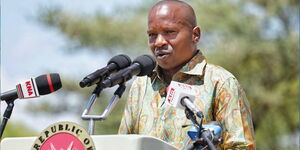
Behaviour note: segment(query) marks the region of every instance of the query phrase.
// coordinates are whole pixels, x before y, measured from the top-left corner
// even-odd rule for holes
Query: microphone
[[[187,133],[188,135],[194,142],[189,145],[188,145],[186,149],[189,150],[195,149],[197,146],[199,150],[200,149],[204,149],[202,148],[206,145],[208,145],[210,149],[215,149],[215,145],[221,144],[223,139],[221,135],[222,131],[222,127],[215,121],[212,121],[207,124],[204,124],[202,125],[203,131],[200,136],[199,133],[199,129],[198,129],[194,126],[193,125]]]
[[[138,57],[133,61],[132,65],[124,69],[109,77],[101,83],[101,87],[104,88],[111,87],[117,84],[123,83],[129,80],[135,75],[139,76],[143,76],[151,74],[156,65],[156,61],[155,60],[152,56],[148,55],[143,55]]]
[[[1,93],[1,98],[0,96],[1,101],[8,101],[18,99],[16,98],[23,99],[39,97],[41,95],[45,95],[53,92],[61,88],[62,86],[59,74],[55,73],[50,73],[52,74],[41,75],[35,78],[32,78],[16,85],[16,89],[11,90],[3,93]]]
[[[212,121],[207,124],[203,124],[203,127],[205,131],[206,131],[209,136],[208,135],[208,139],[212,141],[216,141],[217,142],[220,137],[220,136],[222,132],[222,128],[219,123],[215,121]]]
[[[129,66],[131,63],[131,59],[126,55],[121,54],[121,55],[114,56],[114,57],[110,59],[106,67],[99,69],[94,72],[90,74],[85,77],[84,78],[79,84],[81,88],[88,86],[88,87],[92,85],[102,81],[104,79],[109,75],[114,72]]]
[[[193,86],[186,84],[174,81],[171,81],[170,86],[169,84],[167,95],[167,99],[166,103],[176,108],[184,109],[187,108],[193,112],[199,117],[203,117],[203,115],[201,111],[194,105],[195,95],[196,95]]]
[[[220,133],[221,135],[222,130],[221,126],[216,123],[218,122],[212,122],[208,124],[204,125],[202,125],[203,114],[202,113],[194,104],[195,96],[196,95],[195,90],[193,86],[186,84],[173,81],[172,80],[168,88],[167,98],[166,103],[167,103],[172,106],[177,108],[190,110],[200,118],[201,118],[201,123],[197,125],[195,122],[197,118],[190,118],[187,116],[188,120],[189,119],[193,122],[194,126],[188,133],[189,136],[194,142],[190,144],[185,148],[188,150],[192,150],[196,148],[203,149],[202,145],[206,145],[210,148],[208,149],[216,150],[215,146],[212,144],[216,143],[220,143],[222,139]],[[195,119],[194,121],[192,120]]]
[[[219,124],[219,123],[215,121],[211,121],[211,122],[202,125],[203,128],[205,133],[210,141],[213,141],[214,143],[218,141],[221,137],[220,136],[222,132],[222,128]],[[197,140],[195,139],[199,136],[198,135],[199,130],[193,126],[187,133],[192,140]]]

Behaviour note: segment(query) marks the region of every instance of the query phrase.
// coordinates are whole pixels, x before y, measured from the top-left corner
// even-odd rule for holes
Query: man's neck
[[[179,66],[173,69],[168,70],[162,69],[162,75],[164,80],[167,84],[171,84],[169,83],[171,82],[173,77],[182,67],[182,65]]]
[[[194,53],[191,58],[187,60],[187,61],[176,67],[171,69],[165,70],[167,69],[162,69],[161,67],[162,71],[162,73],[161,71],[164,81],[169,85],[172,80],[173,76],[185,65],[198,53],[198,50],[195,50]]]

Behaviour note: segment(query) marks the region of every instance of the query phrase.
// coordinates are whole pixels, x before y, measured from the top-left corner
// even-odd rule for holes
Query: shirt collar
[[[183,66],[179,72],[180,72],[191,75],[197,75],[202,76],[204,73],[204,68],[206,64],[205,58],[200,50],[198,50],[197,54],[185,65]]]

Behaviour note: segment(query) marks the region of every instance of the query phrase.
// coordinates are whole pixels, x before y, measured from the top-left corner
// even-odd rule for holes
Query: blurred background
[[[13,137],[36,136],[50,124],[60,121],[73,121],[88,129],[88,122],[81,120],[80,116],[91,94],[93,87],[81,89],[78,84],[84,76],[106,65],[110,58],[120,53],[128,54],[132,59],[142,54],[150,54],[147,44],[147,13],[156,0],[113,0],[109,1],[55,0],[27,0],[23,1],[11,0],[1,0],[1,93],[13,89],[18,82],[47,73],[59,73],[62,80],[63,88],[55,93],[38,98],[25,100],[16,100],[14,110],[4,132],[4,137]],[[253,0],[189,0],[188,2],[195,9],[198,23],[202,30],[202,35],[198,46],[206,57],[209,63],[220,65],[234,74],[244,88],[251,106],[257,149],[262,150],[277,150],[282,149],[295,150],[299,148],[299,0],[271,0],[267,1]],[[95,134],[116,134],[117,132],[127,95],[131,82],[127,82],[127,91],[106,121],[96,123]],[[112,96],[115,89],[111,88],[102,92],[96,103],[92,113],[97,114],[101,113]],[[6,106],[6,102],[1,102],[1,120]]]

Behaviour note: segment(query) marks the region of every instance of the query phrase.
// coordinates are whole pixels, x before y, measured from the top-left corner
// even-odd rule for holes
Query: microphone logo
[[[172,87],[171,89],[170,87],[169,94],[167,101],[171,104],[174,102],[172,102],[174,95],[175,89]]]
[[[183,84],[178,82],[177,85],[182,88],[186,90],[192,90],[192,86],[191,86],[187,84]]]
[[[28,94],[30,97],[33,93],[32,86],[30,82],[31,81],[26,81],[28,82],[25,82]]]
[[[32,78],[24,82],[22,82],[16,86],[18,97],[21,99],[30,98],[39,97],[40,95],[38,89],[36,85],[36,83],[35,79]]]

